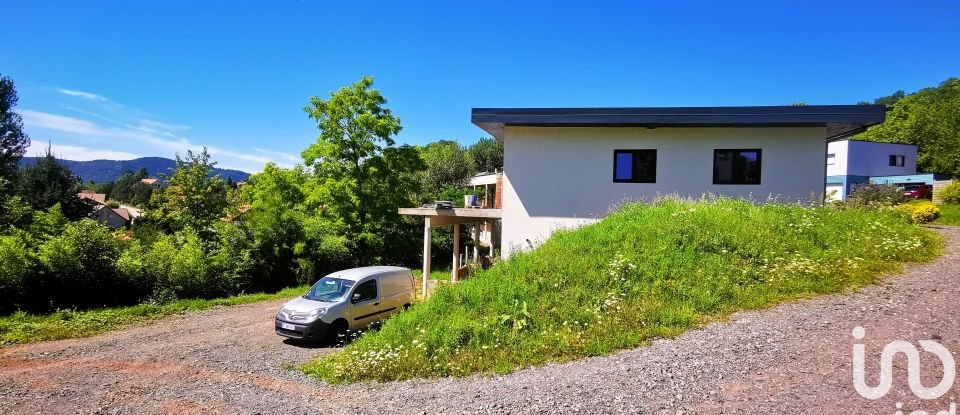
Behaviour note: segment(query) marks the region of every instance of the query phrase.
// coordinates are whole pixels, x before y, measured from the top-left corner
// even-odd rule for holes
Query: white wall
[[[828,166],[827,175],[877,176],[909,175],[916,173],[916,161],[917,151],[915,145],[870,142],[851,140],[844,140],[829,143],[828,153],[836,153],[837,163],[833,166]],[[889,166],[889,155],[905,155],[905,162],[903,167]]]
[[[848,161],[848,155],[849,141],[847,140],[828,142],[827,153],[835,155],[833,165],[827,165],[827,176],[840,176],[847,175]]]
[[[697,197],[707,193],[764,200],[771,196],[787,201],[808,201],[812,195],[823,197],[826,147],[824,127],[793,128],[575,128],[507,127],[504,131],[505,156],[502,222],[502,246],[505,256],[513,249],[524,249],[543,241],[557,228],[578,226],[604,216],[617,204],[626,200],[652,200],[658,195],[670,194]],[[743,149],[762,148],[761,185],[713,185],[713,149]],[[649,184],[612,182],[614,149],[657,149],[657,183]]]

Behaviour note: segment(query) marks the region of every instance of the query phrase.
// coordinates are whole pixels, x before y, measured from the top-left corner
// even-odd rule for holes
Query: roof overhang
[[[472,113],[472,122],[499,140],[503,140],[505,126],[562,127],[741,127],[826,127],[825,139],[834,140],[850,136],[860,132],[871,126],[884,122],[887,109],[885,105],[808,105],[804,106],[694,107],[610,108],[473,108]]]

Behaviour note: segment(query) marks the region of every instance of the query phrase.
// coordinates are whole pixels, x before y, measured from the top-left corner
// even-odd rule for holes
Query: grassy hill
[[[72,171],[85,182],[92,181],[98,183],[113,181],[120,177],[124,171],[129,170],[135,172],[144,167],[151,177],[158,177],[159,173],[170,174],[175,165],[174,160],[158,157],[144,157],[130,160],[100,160],[84,161],[60,160],[60,162]],[[220,174],[223,179],[231,178],[235,181],[246,180],[251,174],[236,170],[214,168],[214,174]],[[21,161],[21,166],[32,165],[35,161],[36,157],[24,157]]]
[[[614,350],[638,346],[655,338],[670,337],[738,310],[760,308],[785,300],[840,291],[870,283],[883,273],[899,270],[903,262],[929,260],[937,255],[943,243],[937,233],[908,224],[903,217],[891,212],[775,205],[754,205],[743,201],[725,200],[695,202],[667,200],[651,205],[630,204],[596,224],[576,230],[557,232],[537,250],[517,255],[459,284],[441,287],[430,299],[387,321],[379,331],[366,334],[337,353],[307,363],[302,370],[327,382],[386,381],[420,377],[462,376],[477,373],[504,373],[523,367],[609,353]]]

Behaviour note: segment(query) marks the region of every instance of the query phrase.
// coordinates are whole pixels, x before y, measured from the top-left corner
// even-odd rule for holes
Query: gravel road
[[[287,367],[332,350],[325,348],[309,348],[281,341],[273,332],[272,319],[280,301],[274,301],[184,314],[155,323],[89,338],[49,342],[0,349],[0,413],[180,413],[261,413],[265,414],[326,413],[665,413],[882,413],[893,414],[900,402],[904,413],[922,409],[932,414],[950,407],[958,393],[955,387],[936,401],[915,398],[906,381],[906,358],[894,359],[894,380],[889,394],[875,401],[860,397],[852,387],[851,349],[855,342],[866,345],[869,385],[876,385],[880,351],[887,342],[900,339],[912,342],[933,338],[956,354],[960,349],[960,228],[940,228],[949,243],[945,255],[931,264],[911,266],[908,272],[856,292],[794,302],[766,310],[733,314],[727,321],[715,323],[673,339],[603,357],[522,370],[503,376],[482,376],[334,387],[319,383]],[[939,381],[942,370],[938,359],[921,352],[922,383],[930,387]],[[856,341],[850,334],[857,325],[866,328],[866,337]]]

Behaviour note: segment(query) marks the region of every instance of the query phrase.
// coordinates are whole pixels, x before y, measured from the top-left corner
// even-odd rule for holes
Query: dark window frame
[[[891,154],[888,159],[888,166],[893,167],[905,167],[905,156],[901,155]]]
[[[713,185],[760,185],[762,182],[762,157],[762,149],[758,148],[739,148],[737,149],[714,149],[712,164],[713,164]],[[721,181],[718,176],[717,159],[718,154],[723,153],[730,153],[734,155],[738,154],[740,152],[755,152],[757,156],[756,161],[758,167],[757,178],[755,182],[734,179],[727,181]]]
[[[378,299],[379,293],[379,284],[377,279],[371,279],[360,283],[356,284],[352,292],[351,297],[351,303],[359,303]],[[373,296],[368,298],[364,298],[356,300],[353,300],[353,296],[359,293],[362,287],[366,284],[371,283],[372,282],[374,287]]]
[[[652,184],[656,184],[658,161],[658,153],[657,149],[615,149],[613,153],[613,174],[612,178],[614,183],[629,183]],[[637,177],[636,164],[636,156],[641,153],[653,154],[653,170],[649,177]],[[617,159],[619,154],[632,154],[631,179],[617,179]]]
[[[827,162],[826,164],[829,165],[835,165],[836,163],[836,154],[834,153],[828,153],[826,158]]]

